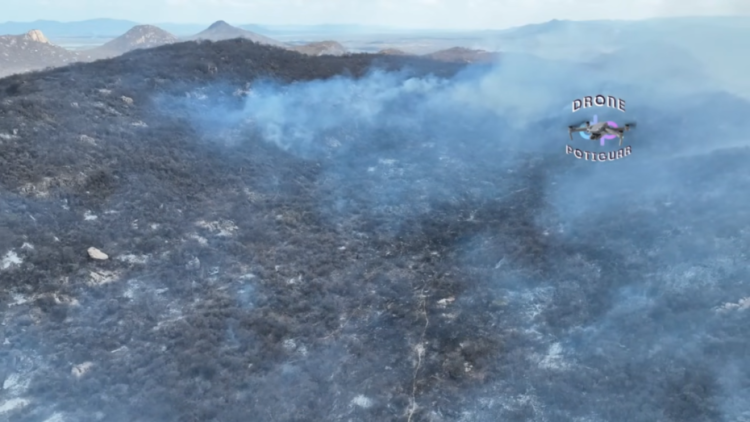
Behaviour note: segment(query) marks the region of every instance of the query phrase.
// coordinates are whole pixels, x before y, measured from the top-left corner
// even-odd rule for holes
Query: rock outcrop
[[[8,35],[0,36],[0,78],[8,75],[64,65],[80,60],[77,54],[59,46],[52,44],[40,30],[32,30],[22,35]]]

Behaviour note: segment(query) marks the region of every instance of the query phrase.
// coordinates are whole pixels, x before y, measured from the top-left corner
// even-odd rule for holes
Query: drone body
[[[621,146],[624,137],[624,133],[634,127],[636,127],[634,123],[627,124],[620,128],[611,125],[607,122],[599,122],[592,124],[587,121],[584,126],[577,127],[573,126],[569,126],[569,136],[572,141],[572,132],[584,132],[588,134],[591,140],[596,141],[600,140],[604,135],[613,135],[618,137],[620,141],[619,143]]]

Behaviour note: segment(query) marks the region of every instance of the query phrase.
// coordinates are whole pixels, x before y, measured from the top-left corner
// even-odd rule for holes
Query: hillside
[[[746,77],[746,69],[750,67],[750,59],[746,53],[746,39],[750,38],[750,16],[707,16],[696,17],[659,18],[633,21],[621,20],[577,21],[557,20],[498,31],[490,31],[484,34],[481,42],[488,49],[511,53],[532,54],[546,59],[586,62],[596,65],[594,61],[603,60],[602,66],[611,61],[610,55],[618,51],[631,58],[626,64],[634,66],[642,60],[644,77],[653,68],[664,69],[663,74],[670,74],[666,69],[671,66],[680,74],[691,73],[689,61],[696,64],[699,72],[705,70],[709,71],[712,79],[720,80],[724,89],[739,93],[750,100],[750,78]],[[662,52],[667,55],[675,54],[674,64],[662,60]],[[690,54],[688,59],[684,53]]]
[[[177,42],[178,38],[171,34],[155,26],[149,25],[140,25],[132,28],[124,34],[95,49],[87,50],[81,53],[95,57],[100,58],[117,56],[136,49],[146,49]]]
[[[247,39],[258,43],[287,48],[285,44],[270,38],[256,33],[232,26],[224,21],[217,21],[205,30],[195,35],[185,38],[185,40],[194,41],[198,40],[219,41],[240,38]]]
[[[367,297],[336,303],[353,288],[342,281],[324,281],[356,270],[350,264],[377,262],[380,252],[309,214],[317,205],[319,168],[251,135],[236,149],[228,147],[232,135],[208,136],[190,124],[199,122],[178,105],[161,108],[160,99],[196,97],[206,88],[215,107],[239,105],[231,92],[260,77],[273,76],[284,82],[324,79],[343,73],[362,76],[374,61],[392,70],[405,66],[450,76],[459,68],[417,59],[399,60],[364,55],[309,57],[239,39],[209,44],[183,43],[127,53],[121,57],[0,80],[0,254],[0,300],[6,325],[1,333],[7,350],[24,358],[7,368],[19,384],[6,381],[6,396],[0,399],[0,416],[19,422],[41,421],[58,412],[68,420],[84,420],[95,411],[114,422],[142,419],[163,422],[185,420],[247,421],[247,416],[279,407],[266,377],[287,377],[274,368],[289,356],[319,352],[337,343],[340,313],[356,313]],[[322,420],[326,409],[301,403],[274,409],[280,419],[289,420],[304,412],[306,420]],[[210,382],[215,385],[191,404],[183,399],[194,393],[194,382]],[[15,222],[17,205],[30,206],[36,222]],[[86,253],[92,245],[107,254],[110,259],[97,262]],[[234,347],[210,340],[229,332],[237,338]],[[301,275],[304,280],[292,292],[287,281]],[[255,406],[243,396],[250,392],[259,400]],[[146,370],[151,381],[139,386]],[[304,388],[309,398],[321,391]],[[392,331],[411,330],[409,323]],[[5,260],[7,252],[20,259]],[[229,86],[226,97],[217,91]],[[23,250],[20,241],[34,246]],[[293,307],[284,304],[295,296]]]
[[[424,56],[430,59],[441,61],[465,63],[488,63],[495,60],[500,56],[496,53],[494,53],[483,50],[471,49],[460,47],[453,47],[453,48],[442,50],[428,54]]]
[[[682,89],[686,84],[690,84],[693,89],[703,89],[710,90],[718,87],[708,70],[708,66],[684,49],[671,44],[651,40],[647,42],[629,42],[625,47],[619,48],[610,53],[593,56],[589,62],[590,66],[612,75],[618,75],[634,79],[656,78],[662,82],[663,87],[672,86]],[[622,66],[623,61],[632,65]]]
[[[346,48],[336,41],[321,41],[319,42],[315,42],[293,47],[294,50],[310,56],[333,55],[342,55],[347,53]]]
[[[484,50],[472,49],[461,47],[454,47],[437,51],[432,53],[424,54],[419,57],[421,57],[436,61],[458,63],[468,64],[477,63],[488,63],[496,61],[500,57],[499,53],[488,52]],[[379,51],[378,54],[393,56],[416,56],[398,49],[392,48],[388,48]]]
[[[750,384],[750,300],[748,207],[750,143],[738,130],[750,114],[750,103],[726,91],[695,92],[692,78],[715,75],[686,74],[666,90],[663,79],[629,72],[612,76],[612,69],[638,65],[629,59],[647,57],[654,72],[670,71],[669,57],[636,52],[607,56],[604,68],[505,53],[500,66],[476,66],[409,55],[310,56],[239,38],[225,41],[173,43],[112,58],[0,79],[0,382],[0,420],[18,422],[350,422],[641,421],[690,422],[743,421],[750,404],[744,387]],[[624,94],[629,110],[615,118],[639,123],[624,141],[633,154],[615,162],[591,162],[566,153],[567,145],[603,153],[610,147],[567,137],[566,126],[572,97],[600,91]],[[447,58],[465,60],[464,50]]]
[[[389,55],[407,55],[407,53],[401,50],[394,48],[387,48],[379,51],[378,54]]]
[[[0,36],[0,77],[27,71],[43,69],[49,67],[59,66],[77,61],[79,59],[76,54],[56,45],[51,44],[41,31],[34,30],[22,35],[8,35]]]

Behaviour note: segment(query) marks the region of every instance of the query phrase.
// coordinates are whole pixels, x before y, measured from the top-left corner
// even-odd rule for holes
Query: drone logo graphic
[[[600,138],[600,145],[603,146],[605,145],[605,141],[615,139],[618,137],[615,135],[605,135]],[[581,137],[587,140],[591,140],[590,134],[583,132],[579,132]],[[607,124],[612,127],[616,128],[619,126],[615,122],[611,121],[607,121]],[[598,116],[594,114],[592,123],[595,124],[598,122]],[[586,126],[585,122],[578,127],[584,127]]]
[[[630,123],[619,125],[614,121],[598,122],[598,115],[593,115],[593,123],[588,122],[575,126],[568,126],[568,133],[571,140],[573,140],[572,133],[577,131],[583,139],[590,141],[600,140],[600,144],[603,148],[607,140],[619,139],[619,149],[614,151],[586,151],[568,144],[565,148],[566,155],[571,154],[577,159],[584,159],[588,161],[599,162],[619,160],[630,155],[632,151],[631,146],[622,147],[624,133],[635,127],[635,123]],[[596,97],[588,96],[573,101],[572,108],[573,113],[581,109],[595,106],[600,107],[604,106],[625,112],[625,101],[612,96],[597,95]]]

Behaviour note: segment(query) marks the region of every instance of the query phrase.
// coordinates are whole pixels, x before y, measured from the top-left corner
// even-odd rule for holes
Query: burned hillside
[[[379,55],[309,56],[243,40],[172,44],[96,62],[0,79],[0,276],[3,316],[0,367],[4,382],[0,418],[16,421],[248,421],[366,421],[623,420],[711,421],[745,412],[742,391],[748,387],[746,308],[747,217],[743,200],[732,192],[747,190],[750,180],[736,175],[748,150],[633,161],[600,174],[559,152],[524,149],[509,140],[526,132],[504,117],[468,107],[448,106],[432,93],[483,71],[415,57]],[[94,246],[110,258],[96,261],[86,251]],[[592,175],[608,189],[590,190]],[[650,185],[632,174],[648,174]]]

